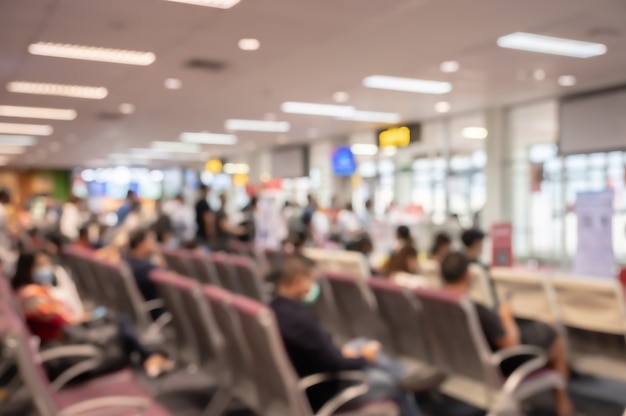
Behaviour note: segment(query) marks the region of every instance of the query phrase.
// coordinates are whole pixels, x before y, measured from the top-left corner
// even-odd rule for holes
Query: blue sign
[[[349,147],[340,147],[335,149],[332,155],[332,168],[335,175],[342,176],[348,176],[353,175],[356,171],[356,161],[354,155]]]

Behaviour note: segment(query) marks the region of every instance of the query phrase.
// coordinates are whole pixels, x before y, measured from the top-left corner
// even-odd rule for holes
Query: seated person
[[[470,262],[474,263],[481,264],[480,259],[483,249],[483,243],[486,236],[484,232],[479,229],[470,229],[463,232],[461,239],[463,243],[465,249],[465,253]],[[486,268],[485,264],[482,266]]]
[[[418,252],[413,239],[411,235],[410,230],[407,226],[398,226],[396,233],[397,245],[382,269],[383,275],[389,278],[392,278],[394,274],[399,272],[413,274],[419,273]]]
[[[156,255],[156,244],[151,233],[145,230],[141,229],[131,233],[129,240],[129,253],[126,260],[132,272],[138,287],[145,300],[150,301],[160,298],[157,287],[149,277],[150,272],[155,269],[163,265],[155,261]],[[161,308],[151,310],[152,319],[156,319],[163,314],[164,310]]]
[[[128,241],[129,237],[127,231],[119,229],[112,238],[110,243],[102,247],[95,251],[94,255],[98,259],[115,263],[119,263],[125,256],[128,246]]]
[[[58,277],[55,273],[50,256],[43,251],[33,253],[25,252],[20,255],[12,283],[13,288],[17,295],[27,323],[33,335],[38,336],[44,344],[55,341],[63,341],[65,327],[78,324],[106,315],[100,307],[90,313],[85,313],[74,305],[66,302],[67,295],[58,287],[53,287]],[[119,341],[129,362],[132,354],[138,354],[148,375],[155,377],[163,372],[172,368],[173,364],[161,355],[153,353],[141,344],[130,323],[124,318],[120,316],[115,319],[119,329]]]
[[[438,233],[435,237],[430,253],[429,259],[434,261],[440,264],[443,260],[449,253],[452,245],[452,241],[449,235],[445,233]]]
[[[403,377],[401,365],[394,363],[389,363],[387,358],[382,355],[379,344],[371,342],[357,342],[341,351],[332,342],[330,335],[323,330],[307,303],[315,300],[310,295],[315,286],[316,279],[313,261],[300,256],[295,255],[285,258],[281,268],[273,277],[277,280],[276,295],[270,306],[274,311],[287,353],[296,372],[300,378],[319,373],[330,373],[353,370],[361,370],[366,372],[370,387],[369,393],[356,400],[363,403],[369,400],[394,399],[400,407],[402,416],[414,416],[419,414],[413,396],[402,391],[398,386]],[[351,384],[335,382],[313,387],[307,391],[312,408],[317,411],[330,399]]]
[[[90,241],[89,236],[88,228],[86,227],[81,227],[78,234],[78,238],[75,244],[80,247],[89,251],[93,250],[93,246]]]
[[[544,350],[549,360],[548,366],[562,374],[563,378],[568,379],[568,367],[566,359],[566,349],[564,341],[552,327],[544,323],[531,321],[515,322],[511,305],[505,302],[500,304],[498,311],[491,310],[479,303],[474,302],[478,318],[490,348],[495,351],[520,345],[531,345],[536,346]],[[461,295],[465,295],[470,291],[471,283],[471,276],[469,272],[471,261],[464,253],[450,253],[443,261],[441,268],[441,272],[445,290]],[[569,416],[575,414],[567,390],[555,390],[556,407],[559,416]]]

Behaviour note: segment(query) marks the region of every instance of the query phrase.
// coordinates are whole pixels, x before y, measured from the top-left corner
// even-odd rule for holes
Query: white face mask
[[[45,267],[40,267],[35,270],[33,274],[33,280],[38,284],[45,286],[52,286],[54,279],[54,272],[52,266],[43,266]]]

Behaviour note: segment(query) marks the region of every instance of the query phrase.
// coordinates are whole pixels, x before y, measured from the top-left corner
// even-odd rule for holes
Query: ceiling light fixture
[[[48,125],[27,124],[9,123],[0,123],[0,134],[28,135],[39,136],[48,136],[52,134],[53,130],[52,126]]]
[[[16,81],[7,84],[7,91],[15,93],[20,93],[40,95],[63,96],[76,98],[93,99],[104,99],[108,94],[108,90],[103,87],[82,86],[44,83],[28,82]]]
[[[281,110],[286,113],[311,115],[337,117],[340,118],[350,118],[356,113],[356,109],[351,106],[332,105],[301,102],[284,102],[281,106]]]
[[[349,117],[342,118],[340,119],[362,122],[386,123],[390,124],[399,123],[401,119],[400,115],[396,113],[381,112],[367,111],[356,111],[353,115]]]
[[[238,143],[238,138],[236,135],[228,134],[218,134],[206,132],[185,132],[180,135],[180,141],[187,143],[205,144],[218,145],[234,145]]]
[[[164,84],[165,88],[172,90],[177,90],[181,88],[182,86],[182,82],[180,79],[174,78],[169,78],[165,79]]]
[[[363,78],[363,85],[366,87],[371,88],[427,94],[442,94],[449,93],[452,89],[451,83],[445,82],[417,79],[396,77],[380,75],[375,75]]]
[[[533,78],[537,81],[543,81],[546,77],[546,73],[545,71],[541,69],[536,69],[538,70],[533,71]]]
[[[25,146],[33,146],[37,143],[37,139],[31,136],[13,135],[0,135],[0,144],[4,145]]]
[[[224,9],[228,9],[233,7],[241,1],[239,0],[165,0],[167,1],[188,4],[208,7]]]
[[[134,113],[135,109],[135,106],[132,104],[128,103],[124,103],[119,106],[119,110],[122,114],[126,114],[126,115]]]
[[[187,143],[168,141],[155,141],[151,143],[151,149],[157,151],[165,152],[186,153],[198,153],[202,151],[202,147],[195,143]]]
[[[558,78],[558,84],[563,87],[570,87],[576,85],[577,81],[576,77],[571,75],[563,75]]]
[[[26,149],[26,147],[13,145],[9,145],[3,144],[5,145],[0,145],[0,154],[9,155],[17,155],[25,153]]]
[[[451,105],[449,102],[443,101],[441,102],[437,102],[434,107],[436,112],[441,113],[448,113],[451,109]]]
[[[488,134],[488,130],[482,127],[467,127],[463,129],[462,134],[464,138],[469,139],[483,140],[487,138]]]
[[[78,113],[72,109],[60,109],[50,108],[32,107],[12,106],[0,105],[0,116],[8,117],[41,119],[62,120],[74,120]]]
[[[350,98],[348,93],[343,91],[338,91],[333,94],[333,100],[338,103],[344,103],[348,101],[349,99]]]
[[[240,40],[239,39],[238,45],[241,50],[248,51],[255,51],[259,49],[260,47],[260,42],[258,39],[250,38],[245,38]]]
[[[133,65],[146,66],[152,64],[156,58],[155,53],[149,52],[115,49],[99,47],[45,42],[40,42],[29,45],[28,52],[34,55],[93,61]]]
[[[287,133],[290,129],[290,123],[282,121],[247,120],[239,119],[230,119],[225,121],[225,129],[228,131],[252,131],[261,132],[282,133]]]
[[[499,47],[540,53],[549,54],[579,58],[588,58],[605,54],[608,48],[604,44],[580,41],[554,37],[521,32],[517,32],[498,38],[497,43]]]
[[[377,154],[378,152],[378,146],[374,144],[352,144],[351,149],[352,153],[356,155],[367,156],[372,156]]]
[[[460,68],[460,65],[458,61],[445,61],[440,64],[440,70],[445,73],[453,73],[457,72]]]

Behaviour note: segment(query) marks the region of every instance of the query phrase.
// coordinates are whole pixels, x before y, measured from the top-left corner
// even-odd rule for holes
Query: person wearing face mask
[[[341,349],[334,345],[330,335],[323,330],[309,306],[318,299],[319,289],[316,280],[314,263],[310,259],[297,255],[285,257],[279,270],[271,276],[276,284],[276,295],[270,305],[275,314],[278,326],[288,355],[293,366],[299,377],[303,378],[318,373],[335,373],[343,371],[359,370],[365,372],[370,388],[366,394],[358,398],[354,404],[362,405],[370,401],[389,399],[396,401],[400,408],[402,416],[417,416],[419,412],[413,396],[402,390],[404,374],[399,374],[402,369],[390,370],[396,363],[382,362],[387,360],[380,350],[379,343],[361,340]],[[346,388],[350,387],[349,383],[340,382],[320,384],[306,391],[312,408],[316,412],[329,400]]]
[[[103,317],[102,308],[97,308],[93,311],[86,313],[82,308],[79,310],[65,299],[65,295],[58,286],[61,274],[56,272],[50,258],[45,252],[23,252],[19,257],[15,274],[11,282],[13,289],[17,295],[28,326],[32,334],[39,337],[44,346],[51,342],[59,342],[68,341],[66,334],[68,327],[77,326],[89,321]],[[114,342],[118,343],[129,361],[132,354],[138,354],[148,375],[156,376],[173,368],[173,363],[160,354],[154,353],[141,344],[129,321],[122,316],[116,316],[115,321],[118,331]]]

